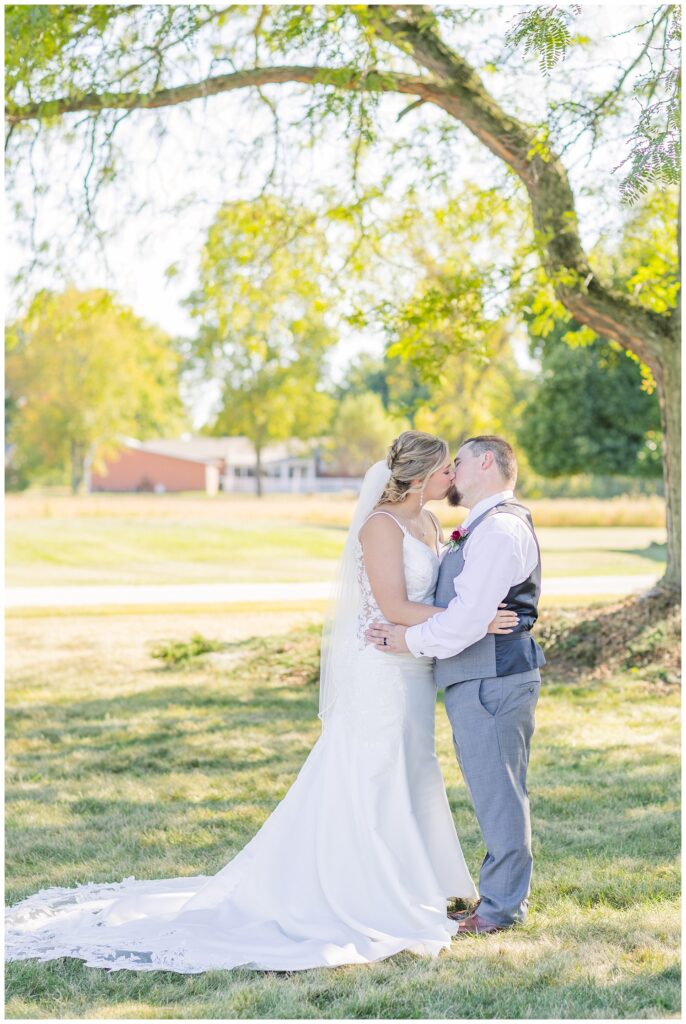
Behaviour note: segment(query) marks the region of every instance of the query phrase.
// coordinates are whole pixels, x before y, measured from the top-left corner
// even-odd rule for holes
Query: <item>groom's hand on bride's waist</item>
[[[368,644],[373,644],[379,651],[390,653],[405,653],[409,651],[405,639],[407,627],[380,622],[375,622],[367,629],[365,637]]]

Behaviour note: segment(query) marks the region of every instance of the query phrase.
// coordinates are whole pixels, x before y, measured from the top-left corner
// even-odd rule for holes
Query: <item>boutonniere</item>
[[[460,548],[469,534],[469,529],[467,528],[459,527],[452,532],[446,546],[449,551],[454,551]]]

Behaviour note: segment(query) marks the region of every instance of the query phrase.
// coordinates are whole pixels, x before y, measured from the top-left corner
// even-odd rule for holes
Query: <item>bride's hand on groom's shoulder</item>
[[[367,644],[373,644],[378,650],[388,653],[405,653],[409,651],[405,641],[405,635],[407,627],[383,622],[375,622],[366,630],[365,637]]]

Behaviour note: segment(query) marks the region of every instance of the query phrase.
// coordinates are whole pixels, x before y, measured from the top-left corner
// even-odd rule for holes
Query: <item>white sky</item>
[[[119,127],[117,138],[126,158],[136,169],[124,183],[130,193],[153,201],[139,216],[126,219],[120,208],[122,183],[98,200],[100,224],[106,226],[104,249],[107,263],[96,253],[70,244],[74,226],[64,202],[64,187],[80,188],[80,181],[67,182],[67,175],[74,177],[72,159],[63,142],[36,148],[36,167],[53,183],[41,200],[40,233],[65,245],[69,276],[80,287],[106,287],[114,290],[142,316],[174,335],[189,335],[195,330],[181,303],[195,285],[195,268],[208,225],[222,201],[253,195],[271,162],[271,118],[265,108],[246,112],[246,94],[237,92],[163,111],[160,119],[169,131],[163,139],[156,138],[149,112],[137,112]],[[601,87],[615,78],[617,61],[636,50],[636,37],[616,34],[649,16],[655,7],[596,4],[584,4],[577,31],[605,37],[602,52],[574,51],[568,65]],[[613,165],[621,160],[622,147],[595,153],[586,167],[586,141],[566,156],[565,162],[577,187],[579,213],[585,243],[592,246],[604,232],[616,230],[619,175],[608,181],[609,201],[582,194],[584,185],[607,179]],[[306,195],[321,183],[346,185],[348,176],[340,159],[341,140],[333,132],[315,151],[288,150],[289,179]],[[496,160],[465,133],[465,143],[455,155],[455,192],[463,179],[486,183]],[[368,332],[350,331],[343,338],[332,364],[338,376],[359,350],[381,351],[383,339]],[[531,108],[531,122],[543,113],[542,100],[556,90],[555,73],[547,83],[534,65],[518,89],[525,88],[524,109]],[[241,180],[241,148],[261,133],[266,141],[264,154],[247,180]],[[278,98],[285,117],[298,113],[302,88],[272,86],[268,95]],[[399,138],[433,114],[421,108],[392,128]],[[10,270],[30,258],[30,243],[9,243]],[[42,286],[59,286],[60,282],[49,267],[33,274],[31,292]],[[394,115],[384,119],[389,124],[410,99],[390,96],[381,101]],[[503,35],[518,8],[508,4],[493,16],[501,20]],[[196,408],[196,426],[206,417],[210,391],[199,397]],[[166,211],[194,192],[197,201],[171,217]],[[17,312],[22,296],[10,293],[10,317]],[[165,269],[172,263],[180,269],[173,281],[166,280]],[[22,183],[26,197],[33,187],[27,174]],[[506,74],[492,84],[508,87]],[[525,345],[518,346],[520,358],[526,361]],[[372,163],[369,170],[371,180],[376,170]]]

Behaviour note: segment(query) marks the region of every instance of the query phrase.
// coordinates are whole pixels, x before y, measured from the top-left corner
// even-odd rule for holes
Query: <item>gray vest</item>
[[[520,622],[513,633],[500,635],[488,634],[453,657],[435,660],[434,675],[438,689],[445,688],[455,683],[473,679],[512,675],[542,666],[546,662],[543,652],[531,635],[531,630],[538,616],[538,601],[540,596],[541,570],[540,550],[529,511],[515,499],[511,498],[488,510],[476,519],[469,527],[470,535],[486,519],[500,513],[516,514],[533,533],[538,552],[538,562],[530,576],[523,582],[512,587],[504,599],[509,609],[517,612]],[[456,550],[448,552],[441,563],[434,604],[445,608],[455,596],[454,580],[464,569],[464,547],[468,540]]]

